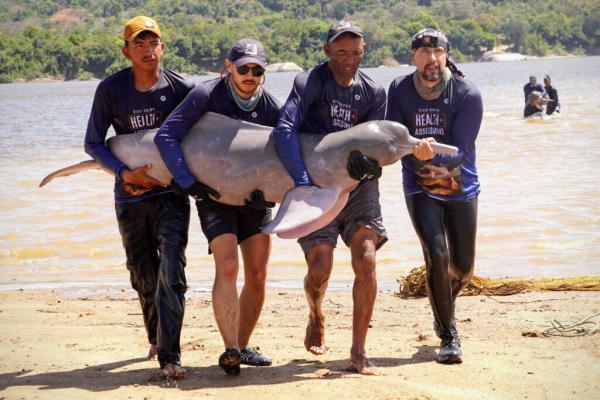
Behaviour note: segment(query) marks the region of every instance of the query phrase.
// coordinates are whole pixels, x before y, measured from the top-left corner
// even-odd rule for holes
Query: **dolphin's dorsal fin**
[[[346,194],[340,197],[341,189],[336,187],[321,188],[314,186],[301,186],[288,190],[285,194],[275,218],[262,229],[263,233],[275,233],[284,238],[296,238],[304,236],[328,224],[346,204],[348,195]]]

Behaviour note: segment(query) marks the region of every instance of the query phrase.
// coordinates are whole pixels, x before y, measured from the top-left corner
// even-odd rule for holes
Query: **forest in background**
[[[198,74],[219,70],[230,46],[241,37],[254,37],[265,45],[269,63],[292,61],[305,69],[325,59],[322,48],[328,26],[337,19],[352,18],[362,26],[366,34],[367,50],[362,65],[366,67],[410,62],[410,36],[425,26],[436,25],[446,33],[451,43],[451,56],[458,62],[477,61],[486,50],[498,48],[533,56],[564,55],[600,55],[600,3],[596,0],[532,0],[528,1],[504,0],[410,0],[402,1],[380,0],[134,0],[22,0],[18,1],[0,0],[0,83],[47,77],[70,79],[102,78],[127,66],[127,62],[121,54],[123,24],[135,15],[145,15],[155,18],[160,24],[167,47],[163,60],[164,66],[183,73]]]

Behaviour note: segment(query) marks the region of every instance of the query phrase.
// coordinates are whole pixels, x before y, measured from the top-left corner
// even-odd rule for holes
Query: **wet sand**
[[[274,360],[273,367],[243,367],[240,377],[227,377],[216,364],[223,346],[214,321],[209,293],[195,295],[188,300],[182,339],[182,359],[189,377],[176,382],[161,378],[156,361],[146,361],[147,345],[138,303],[130,289],[116,294],[79,297],[60,291],[25,291],[3,292],[0,310],[0,399],[9,399],[209,399],[213,398],[326,399],[594,399],[600,392],[600,333],[583,337],[534,337],[557,320],[565,324],[577,322],[600,312],[600,292],[536,292],[504,297],[460,297],[457,306],[458,327],[463,340],[464,364],[448,366],[435,363],[438,341],[432,331],[432,319],[427,298],[402,300],[390,292],[379,293],[367,343],[368,354],[385,375],[376,377],[364,377],[345,370],[350,345],[352,301],[350,292],[329,292],[325,298],[327,354],[316,357],[305,350],[303,344],[307,310],[303,293],[297,290],[269,291],[264,310],[251,342]],[[600,317],[595,317],[593,329],[599,329]]]

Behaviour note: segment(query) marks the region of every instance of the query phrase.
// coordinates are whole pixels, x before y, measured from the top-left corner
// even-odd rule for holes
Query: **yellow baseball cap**
[[[149,31],[154,33],[159,37],[161,37],[161,33],[158,24],[154,19],[144,16],[136,16],[128,21],[125,26],[124,31],[123,37],[125,41],[130,41],[134,39],[143,31]]]

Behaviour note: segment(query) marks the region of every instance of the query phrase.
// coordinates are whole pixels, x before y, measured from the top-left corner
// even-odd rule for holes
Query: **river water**
[[[596,78],[600,68],[600,57],[529,60],[525,61],[463,64],[459,66],[482,91],[485,113],[477,144],[478,166],[482,189],[479,204],[476,274],[488,277],[535,277],[600,275],[600,174],[595,166],[600,154],[600,81]],[[83,138],[97,81],[0,84],[0,175],[3,185],[0,191],[0,291],[24,288],[66,288],[86,291],[128,289],[129,281],[114,213],[111,176],[101,171],[91,171],[60,179],[41,189],[37,183],[49,172],[88,158],[83,149]],[[385,168],[380,184],[383,214],[390,240],[377,254],[379,287],[384,290],[397,290],[397,277],[422,264],[422,253],[406,212],[402,192],[400,163]],[[270,288],[301,288],[306,267],[301,250],[295,241],[274,238],[268,281]],[[550,74],[559,94],[563,110],[558,118],[522,119],[523,96],[522,87],[533,73],[540,82],[545,74]],[[215,271],[196,214],[192,212],[187,273],[191,293],[210,290]],[[351,289],[353,276],[348,249],[339,241],[330,288],[341,291]],[[283,102],[291,88],[295,73],[273,73],[267,75],[266,86]],[[413,67],[365,69],[367,73],[386,88],[395,77],[412,72]],[[197,76],[194,81],[207,79]]]

